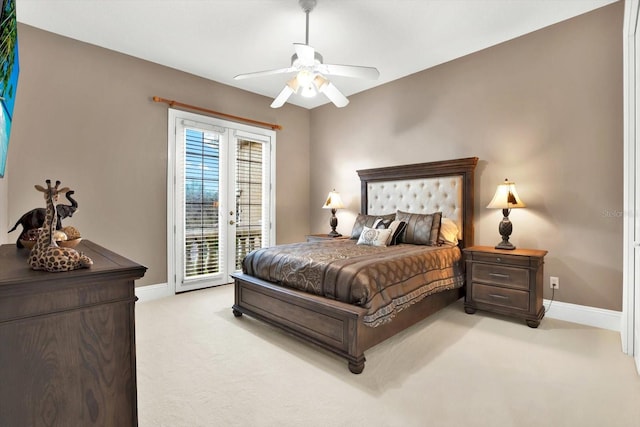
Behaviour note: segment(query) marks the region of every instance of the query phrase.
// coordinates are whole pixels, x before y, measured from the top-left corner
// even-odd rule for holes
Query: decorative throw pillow
[[[395,215],[394,218],[385,219],[380,217],[376,218],[375,222],[371,228],[380,229],[388,229],[393,220],[395,220]]]
[[[376,215],[371,215],[359,214],[356,219],[352,229],[351,239],[358,239],[363,230],[364,226],[372,228],[376,220],[376,219],[380,218],[384,220],[391,220],[391,221],[395,219],[396,214]]]
[[[401,237],[401,241],[405,243],[424,245],[436,246],[438,242],[438,237],[440,228],[442,213],[438,212],[430,214],[414,214],[397,210],[396,216],[396,220],[407,222],[406,228],[404,233]]]
[[[406,227],[406,223],[402,221],[394,220],[389,225],[388,229],[391,230],[391,234],[387,243],[388,246],[392,245],[396,245],[399,243],[401,243],[400,238],[404,232]]]
[[[459,230],[455,222],[448,218],[443,217],[441,220],[441,224],[439,234],[438,242],[445,244],[458,245],[458,236]]]
[[[359,238],[357,243],[358,245],[381,246],[386,246],[390,236],[391,236],[391,230],[382,228],[383,229],[376,229],[365,226]]]

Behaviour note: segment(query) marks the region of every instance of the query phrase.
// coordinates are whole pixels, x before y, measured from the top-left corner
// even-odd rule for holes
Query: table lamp
[[[345,208],[340,196],[334,189],[328,195],[325,203],[322,209],[331,209],[332,216],[330,220],[331,232],[328,233],[328,236],[333,237],[339,237],[342,235],[335,230],[338,224],[337,216],[335,216],[337,209]]]
[[[515,183],[505,179],[504,183],[498,185],[496,192],[492,200],[487,206],[487,208],[493,208],[502,209],[503,214],[503,218],[499,225],[499,232],[503,240],[494,248],[499,249],[513,250],[517,248],[508,240],[512,232],[512,224],[508,218],[511,208],[522,208],[526,206],[521,200],[518,195],[515,187]]]

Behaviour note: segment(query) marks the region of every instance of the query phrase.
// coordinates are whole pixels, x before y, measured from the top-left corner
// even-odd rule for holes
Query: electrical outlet
[[[559,278],[557,277],[551,276],[550,279],[550,288],[555,289],[559,289]]]

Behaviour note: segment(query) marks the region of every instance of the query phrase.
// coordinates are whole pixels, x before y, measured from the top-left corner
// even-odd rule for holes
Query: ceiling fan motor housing
[[[314,9],[317,4],[317,0],[299,0],[298,3],[305,13],[309,13],[310,12]]]
[[[294,66],[298,65],[304,67],[312,67],[317,64],[322,64],[323,62],[323,58],[321,54],[316,51],[314,53],[314,63],[308,64],[301,63],[301,62],[297,54],[294,53],[291,58],[291,65]]]

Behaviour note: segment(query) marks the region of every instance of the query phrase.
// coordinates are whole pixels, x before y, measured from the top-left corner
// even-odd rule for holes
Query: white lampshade
[[[340,209],[344,208],[344,205],[338,192],[337,193],[334,188],[328,195],[326,201],[323,207],[325,209]]]
[[[315,74],[307,70],[303,70],[299,71],[296,77],[298,84],[303,87],[308,86],[313,82],[315,75]]]
[[[328,86],[329,82],[323,75],[317,74],[314,79],[313,81],[318,91],[322,93],[327,86]]]
[[[487,208],[507,209],[516,208],[522,208],[526,206],[519,197],[516,190],[515,183],[505,179],[504,183],[498,185],[496,192],[492,200],[487,206]]]

